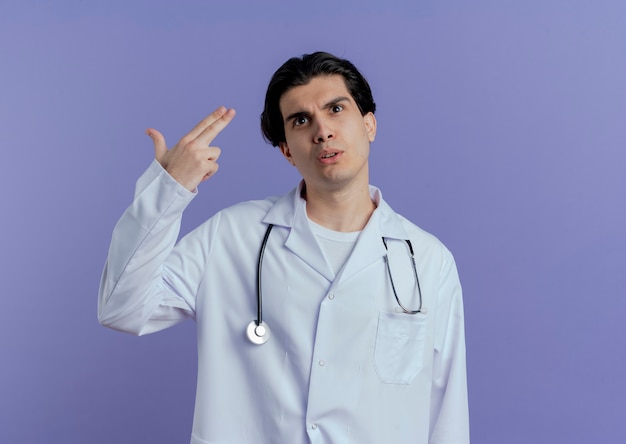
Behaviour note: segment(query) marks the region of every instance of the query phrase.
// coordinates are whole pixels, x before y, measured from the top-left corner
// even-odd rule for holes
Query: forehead
[[[284,115],[297,109],[306,110],[312,108],[321,107],[330,101],[338,97],[346,97],[354,101],[347,87],[343,76],[339,75],[322,75],[314,77],[306,84],[293,87],[287,90],[281,97],[279,103],[280,110]]]

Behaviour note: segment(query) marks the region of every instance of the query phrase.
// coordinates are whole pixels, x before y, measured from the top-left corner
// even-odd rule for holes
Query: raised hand
[[[217,160],[221,152],[220,148],[210,145],[217,135],[231,122],[235,115],[235,110],[221,106],[199,123],[172,148],[168,150],[164,137],[157,129],[150,128],[146,132],[153,140],[156,159],[169,174],[183,186],[193,192],[200,183],[209,178],[218,170]]]

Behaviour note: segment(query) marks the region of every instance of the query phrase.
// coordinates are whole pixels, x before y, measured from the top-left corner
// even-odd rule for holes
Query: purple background
[[[479,444],[626,443],[626,344],[624,328],[626,305],[626,197],[626,1],[507,0],[363,2],[196,1],[16,1],[0,1],[0,146],[2,150],[1,196],[0,443],[180,443],[189,442],[196,374],[194,325],[190,322],[158,334],[137,338],[101,328],[96,321],[96,292],[113,225],[132,197],[134,182],[152,159],[152,144],[143,131],[150,125],[162,131],[171,144],[219,104],[235,107],[239,115],[215,142],[223,148],[220,173],[204,186],[185,216],[185,232],[225,205],[284,192],[294,186],[298,176],[277,151],[262,141],[258,124],[266,84],[274,70],[288,57],[322,49],[351,59],[369,78],[378,106],[379,133],[371,154],[372,178],[395,209],[443,240],[456,256],[465,292],[472,440]]]

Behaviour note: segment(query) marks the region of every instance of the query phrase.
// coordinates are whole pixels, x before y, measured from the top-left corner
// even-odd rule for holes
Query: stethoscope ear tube
[[[384,259],[392,289],[396,301],[403,313],[411,315],[414,315],[418,313],[426,314],[427,311],[423,304],[421,289],[415,261],[413,248],[409,239],[406,239],[405,242],[409,250],[409,254],[414,274],[416,284],[419,296],[419,306],[417,310],[412,310],[405,307],[400,300],[396,290],[389,262],[388,254],[385,255]],[[387,242],[383,236],[382,241],[387,251],[388,251]]]

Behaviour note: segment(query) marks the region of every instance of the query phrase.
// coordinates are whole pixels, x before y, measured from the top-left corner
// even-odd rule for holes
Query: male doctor
[[[350,62],[322,52],[288,60],[271,78],[261,119],[264,135],[302,175],[302,181],[285,196],[242,203],[222,210],[176,244],[183,211],[195,195],[199,184],[217,172],[220,150],[210,144],[235,116],[235,110],[219,107],[169,150],[162,135],[155,128],[147,131],[154,143],[156,159],[138,181],[134,200],[116,225],[100,287],[98,315],[102,325],[139,335],[155,332],[188,318],[196,319],[198,338],[198,380],[191,444],[307,443],[360,444],[464,444],[469,442],[462,293],[452,255],[438,240],[393,211],[376,188],[369,185],[368,154],[377,130],[374,101],[367,81]]]

